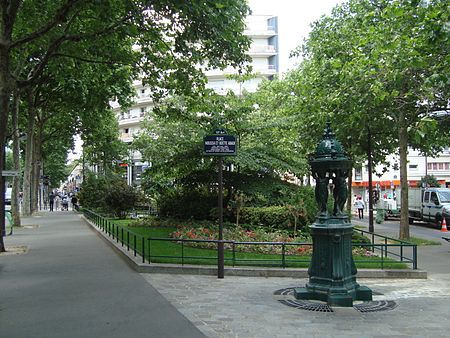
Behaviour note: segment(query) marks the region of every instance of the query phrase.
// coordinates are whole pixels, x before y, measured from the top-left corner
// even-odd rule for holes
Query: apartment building
[[[240,95],[243,91],[255,92],[259,84],[264,79],[271,79],[279,73],[278,42],[278,20],[277,16],[261,15],[246,17],[247,28],[244,33],[252,39],[251,47],[248,52],[252,59],[252,65],[255,77],[243,83],[230,79],[227,75],[237,74],[237,70],[231,67],[224,70],[212,70],[205,72],[208,79],[207,87],[222,95],[230,90]],[[146,114],[151,112],[153,104],[150,95],[150,90],[142,85],[141,81],[134,81],[134,87],[136,90],[136,97],[133,106],[129,109],[125,111],[116,103],[111,104],[116,114],[119,125],[120,139],[126,143],[131,143],[135,135],[139,133],[142,123]],[[124,171],[124,175],[129,185],[139,185],[142,172],[152,164],[145,162],[139,152],[130,153],[128,159],[125,159],[121,165]]]
[[[408,178],[408,185],[416,188],[422,177],[429,175],[434,175],[442,187],[450,187],[450,148],[446,148],[436,157],[423,156],[418,150],[409,149],[408,154],[407,174]],[[383,195],[389,198],[399,196],[400,186],[400,164],[398,156],[391,156],[388,160],[391,165],[386,172],[381,175],[373,174],[373,187],[379,189]],[[362,196],[368,201],[368,173],[367,166],[355,168],[353,172],[352,187],[352,194]],[[383,171],[381,166],[378,166],[375,171],[381,174]]]

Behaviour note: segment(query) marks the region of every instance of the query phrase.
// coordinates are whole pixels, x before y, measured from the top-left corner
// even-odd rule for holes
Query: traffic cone
[[[447,228],[446,221],[445,217],[443,217],[441,227],[441,232],[448,232]]]

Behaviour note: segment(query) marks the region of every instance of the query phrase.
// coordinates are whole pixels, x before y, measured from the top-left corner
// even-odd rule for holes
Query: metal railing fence
[[[195,250],[186,250],[196,243],[208,243],[217,250],[219,240],[184,239],[166,238],[152,238],[135,233],[126,227],[115,223],[99,214],[83,208],[84,215],[90,220],[101,230],[127,250],[132,252],[134,256],[141,256],[143,263],[165,262],[181,264],[217,264],[217,255],[194,255]],[[264,266],[288,268],[289,267],[308,266],[310,259],[309,255],[292,254],[288,248],[293,246],[300,250],[312,250],[312,243],[292,242],[244,242],[224,240],[225,252],[225,264],[233,267],[238,265],[253,266]],[[410,265],[412,269],[417,269],[417,245],[403,241],[372,233],[359,229],[353,230],[371,239],[371,243],[352,243],[353,247],[365,248],[366,252],[371,252],[377,256],[368,255],[366,259],[354,259],[355,263],[368,263],[380,266],[382,270],[387,266],[400,265]],[[158,243],[175,243],[177,248],[177,254],[168,254],[156,247]],[[266,249],[259,253],[238,250],[240,246],[257,246],[262,248],[271,247],[272,250]]]

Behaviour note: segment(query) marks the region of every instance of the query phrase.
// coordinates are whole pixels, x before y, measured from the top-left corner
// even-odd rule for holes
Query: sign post
[[[213,135],[208,135],[204,137],[204,155],[211,156],[218,156],[218,182],[219,188],[218,197],[219,219],[219,230],[218,253],[218,278],[224,278],[224,254],[223,231],[223,156],[236,156],[236,137],[232,135],[228,135],[224,129],[216,129]]]
[[[19,176],[19,171],[9,170],[5,170],[1,171],[1,176],[6,177],[12,177]]]

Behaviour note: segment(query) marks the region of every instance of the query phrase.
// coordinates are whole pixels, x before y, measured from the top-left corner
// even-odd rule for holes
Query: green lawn
[[[443,244],[442,243],[438,241],[415,237],[411,237],[407,240],[406,240],[408,243],[415,244],[418,246],[438,245],[439,245]]]
[[[131,251],[136,242],[136,252],[141,255],[143,246],[146,261],[150,260],[151,262],[158,263],[192,264],[201,265],[217,265],[217,251],[214,249],[194,248],[180,242],[171,241],[155,240],[156,238],[161,239],[168,239],[170,233],[176,230],[175,228],[155,227],[128,227],[129,220],[114,220],[114,225],[120,225],[118,233],[119,241],[123,241],[125,247],[128,243]],[[234,256],[232,250],[225,250],[225,265],[230,266],[265,266],[282,267],[282,254],[266,254],[235,251]],[[358,268],[381,268],[382,265],[386,269],[404,269],[409,267],[404,263],[398,263],[388,258],[384,258],[383,265],[380,257],[354,256],[355,263]],[[310,255],[285,255],[285,266],[305,268],[309,266],[310,259]]]

